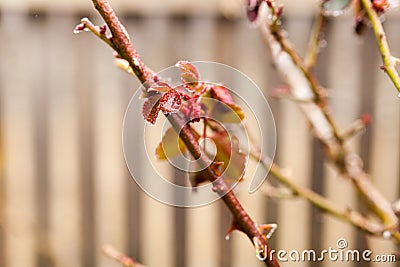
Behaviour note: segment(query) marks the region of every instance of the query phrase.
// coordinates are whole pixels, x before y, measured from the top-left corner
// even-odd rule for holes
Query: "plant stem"
[[[313,69],[317,61],[318,55],[320,53],[321,47],[321,43],[324,33],[325,28],[327,23],[327,19],[326,17],[321,10],[317,13],[317,14],[314,22],[308,46],[308,49],[305,60],[304,60],[306,68],[309,70]]]
[[[361,0],[362,5],[371,24],[373,29],[383,62],[383,66],[382,68],[387,74],[400,94],[400,79],[399,74],[396,69],[396,60],[391,54],[390,50],[384,29],[382,24],[377,13],[374,9],[370,0]]]
[[[239,230],[243,231],[253,243],[256,248],[257,253],[262,253],[258,256],[265,257],[264,261],[267,266],[272,267],[278,267],[279,264],[269,247],[266,239],[259,230],[254,222],[242,206],[234,193],[226,183],[223,177],[219,177],[213,169],[213,164],[210,165],[210,160],[200,146],[196,139],[192,129],[177,113],[168,115],[164,114],[177,132],[185,144],[192,155],[196,159],[201,159],[202,163],[209,167],[206,168],[209,180],[213,185],[213,190],[221,196],[226,206],[228,207],[234,218],[234,222],[238,225]],[[107,0],[92,0],[95,7],[103,18],[110,30],[112,34],[111,40],[114,48],[121,58],[129,62],[129,64],[141,83],[148,86],[157,79],[149,69],[145,65],[140,58],[133,46],[123,27]]]
[[[381,235],[384,230],[385,229],[378,224],[366,218],[359,213],[355,211],[348,209],[343,209],[339,207],[333,202],[321,195],[306,187],[302,187],[291,180],[282,170],[277,164],[273,163],[270,168],[269,173],[274,177],[281,183],[291,190],[294,195],[297,195],[307,200],[315,206],[323,211],[336,217],[340,219],[350,223],[354,226],[370,234],[377,235]],[[262,159],[252,151],[249,156],[258,161],[262,164],[264,168],[268,169],[270,165],[268,161]]]
[[[291,89],[293,95],[299,98],[308,99],[313,99],[312,103],[297,103],[310,123],[313,129],[315,137],[319,139],[325,146],[327,157],[333,164],[340,173],[349,178],[367,202],[376,215],[381,219],[385,226],[393,232],[397,232],[398,219],[393,210],[389,202],[377,189],[372,183],[368,176],[362,168],[362,162],[359,156],[354,153],[349,152],[345,146],[343,138],[339,133],[337,127],[328,111],[327,103],[323,102],[318,102],[318,98],[321,97],[317,80],[304,65],[302,59],[278,30],[270,28],[270,23],[266,20],[260,26],[261,32],[278,70]]]

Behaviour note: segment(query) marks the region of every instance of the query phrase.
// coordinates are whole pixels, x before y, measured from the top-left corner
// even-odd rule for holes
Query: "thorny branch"
[[[366,12],[368,18],[371,23],[373,29],[383,62],[382,68],[387,74],[400,94],[400,79],[399,74],[396,69],[396,65],[399,61],[399,59],[392,56],[390,50],[384,29],[382,24],[377,13],[373,7],[370,0],[361,0],[362,6]]]
[[[267,158],[262,158],[255,152],[251,152],[250,156],[261,163],[266,169],[270,168],[269,173],[282,184],[291,190],[292,196],[298,196],[305,199],[323,211],[350,223],[354,226],[370,234],[377,235],[381,235],[385,229],[380,225],[366,218],[356,211],[346,208],[340,208],[333,202],[321,195],[306,187],[301,186],[295,183],[292,178],[288,175],[275,163],[270,164],[271,160]],[[284,197],[290,196],[286,191]]]
[[[399,233],[397,229],[398,223],[398,219],[393,210],[391,205],[372,183],[364,170],[361,158],[356,154],[349,151],[345,145],[346,138],[348,138],[351,131],[340,133],[335,123],[330,114],[320,86],[317,80],[309,68],[307,68],[302,58],[293,48],[287,39],[283,37],[282,30],[276,27],[277,23],[274,21],[268,21],[266,15],[260,15],[260,31],[278,70],[289,87],[293,96],[301,101],[296,102],[310,123],[314,133],[315,137],[319,139],[325,147],[326,151],[327,157],[342,175],[349,178],[367,202],[376,215],[381,219],[383,226],[380,227],[365,219],[357,213],[351,212],[340,211],[326,199],[312,191],[308,189],[300,187],[290,182],[276,165],[272,165],[271,174],[296,193],[305,198],[320,208],[334,215],[350,222],[357,227],[369,233],[380,234],[389,231],[392,237],[400,243]],[[266,1],[269,7],[276,5],[274,1]],[[271,12],[275,11],[271,8]],[[353,132],[357,132],[356,128]]]
[[[213,190],[220,195],[222,199],[233,215],[235,228],[245,233],[252,242],[255,247],[257,257],[263,260],[267,266],[274,267],[280,266],[278,262],[268,246],[267,239],[261,229],[251,218],[241,205],[236,196],[221,176],[220,178],[213,168],[213,163],[205,169],[209,180],[213,185]],[[96,27],[88,28],[92,31],[97,31],[94,33],[108,44],[117,52],[119,57],[127,61],[131,68],[143,85],[149,86],[159,79],[145,66],[133,46],[126,32],[109,3],[105,0],[92,0],[93,4],[105,21],[111,32],[111,37],[106,37],[109,41],[104,40],[104,32],[98,32]],[[198,143],[191,127],[176,113],[166,115],[169,121],[180,136],[190,152],[195,159],[200,159],[206,166],[210,161]],[[83,21],[77,28],[81,29],[89,21]]]

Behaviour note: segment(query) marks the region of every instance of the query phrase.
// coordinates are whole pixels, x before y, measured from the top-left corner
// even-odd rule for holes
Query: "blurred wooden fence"
[[[173,208],[155,201],[140,190],[128,173],[122,154],[121,135],[124,112],[131,96],[138,86],[138,82],[115,68],[111,50],[89,34],[73,35],[72,30],[82,15],[59,12],[8,12],[2,10],[0,25],[0,266],[9,267],[58,266],[62,267],[119,266],[101,254],[101,245],[110,244],[151,267],[216,266],[263,266],[255,259],[253,248],[245,236],[236,232],[229,242],[224,237],[230,222],[229,212],[219,203],[196,209]],[[374,181],[391,202],[399,197],[400,106],[395,90],[379,67],[380,61],[372,35],[368,33],[362,38],[353,35],[351,17],[332,19],[326,38],[328,45],[323,51],[317,72],[324,85],[331,90],[332,113],[343,130],[363,113],[372,113],[373,122],[366,132],[353,140],[352,147],[362,155]],[[186,16],[182,15],[140,15],[126,11],[121,16],[138,50],[150,67],[157,71],[174,64],[179,59],[216,61],[238,68],[255,81],[266,94],[280,83],[257,32],[241,19],[228,20],[217,15]],[[390,242],[366,238],[351,227],[320,213],[303,200],[269,200],[259,191],[254,195],[241,194],[244,205],[258,222],[278,222],[279,228],[271,241],[275,248],[284,250],[336,247],[336,239],[346,238],[351,248],[372,247],[376,253],[391,253],[395,248]],[[276,120],[278,133],[277,162],[289,169],[298,182],[323,193],[342,205],[358,207],[358,197],[349,184],[322,162],[323,153],[319,144],[311,136],[307,123],[294,104],[286,100],[278,101],[269,99]],[[312,17],[304,15],[286,17],[285,24],[290,37],[301,51],[305,50]],[[387,22],[386,27],[394,54],[400,56],[400,20],[394,17]],[[379,266],[377,263],[300,263],[295,266]]]

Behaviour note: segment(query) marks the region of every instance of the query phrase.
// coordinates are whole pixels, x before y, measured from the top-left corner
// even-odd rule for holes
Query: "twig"
[[[288,188],[286,187],[277,187],[272,185],[267,182],[262,186],[261,190],[268,198],[279,199],[289,199],[296,198],[298,195]]]
[[[354,226],[370,234],[377,235],[381,235],[385,229],[377,223],[370,220],[366,218],[359,213],[355,211],[348,209],[344,209],[339,207],[333,202],[321,195],[306,187],[301,186],[292,181],[292,180],[288,175],[284,174],[284,172],[277,164],[273,163],[270,167],[269,160],[265,159],[261,159],[254,151],[250,152],[250,156],[261,163],[263,167],[267,169],[270,168],[270,174],[274,177],[281,183],[291,190],[293,194],[303,198],[307,200],[314,205],[323,211],[340,219],[350,223]]]
[[[320,53],[322,47],[321,46],[321,42],[323,41],[324,33],[325,28],[327,23],[327,19],[321,9],[317,14],[314,22],[309,41],[307,55],[304,61],[307,69],[310,70],[314,67],[317,61],[318,54]]]
[[[209,180],[213,185],[213,190],[221,196],[224,202],[231,212],[234,218],[234,224],[238,226],[237,229],[245,233],[254,244],[256,251],[256,256],[264,261],[267,266],[274,267],[280,266],[269,247],[266,238],[261,232],[248,214],[241,205],[234,193],[226,183],[223,177],[219,177],[211,165],[205,169]],[[120,58],[124,59],[129,62],[131,68],[142,84],[149,86],[152,83],[157,79],[149,69],[145,65],[140,58],[133,46],[123,27],[109,3],[105,0],[92,0],[96,8],[105,21],[110,30],[112,35],[110,39],[112,41],[114,50],[119,54]],[[191,127],[176,113],[169,115],[165,114],[174,128],[179,134],[188,149],[195,159],[199,159],[207,166],[210,161],[198,143]]]
[[[385,71],[392,81],[392,82],[400,93],[400,79],[399,74],[396,69],[397,60],[391,55],[390,49],[387,40],[386,35],[381,22],[377,13],[374,9],[370,0],[361,0],[362,7],[363,7],[369,20],[371,23],[373,29],[383,62],[382,69]]]
[[[94,34],[99,38],[109,45],[110,47],[114,49],[114,45],[112,41],[111,41],[109,37],[107,37],[105,31],[102,32],[101,28],[100,30],[100,27],[94,25],[87,17],[81,19],[81,24],[77,25],[74,30],[74,33],[79,33],[84,30],[86,29],[90,31]]]
[[[112,35],[110,40],[112,41],[113,45],[113,49],[118,53],[120,57],[128,61],[133,71],[142,84],[149,86],[149,83],[152,83],[154,74],[150,69],[145,66],[143,62],[140,58],[137,52],[134,48],[126,31],[124,27],[120,22],[114,11],[110,5],[107,0],[92,0],[93,4],[106,23],[110,30]]]
[[[343,138],[339,134],[338,129],[327,110],[326,103],[318,102],[315,96],[319,96],[319,85],[315,78],[304,65],[302,59],[291,46],[286,39],[282,37],[279,30],[269,28],[269,23],[266,19],[260,26],[262,35],[271,53],[273,59],[278,70],[291,89],[293,95],[307,99],[314,99],[314,103],[297,103],[310,123],[314,131],[316,137],[324,144],[327,153],[327,157],[342,174],[350,179],[361,194],[366,200],[376,215],[378,215],[387,228],[394,232],[397,232],[398,219],[392,210],[391,205],[372,183],[362,167],[362,162],[359,156],[348,151],[345,146]],[[261,17],[265,19],[266,15]]]
[[[123,266],[128,267],[144,267],[144,265],[138,263],[134,260],[131,258],[125,255],[111,246],[110,245],[106,245],[105,247],[104,245],[102,250],[105,255],[118,262]]]

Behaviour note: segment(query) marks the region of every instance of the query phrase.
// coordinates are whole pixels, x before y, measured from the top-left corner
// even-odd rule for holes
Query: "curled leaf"
[[[173,158],[178,156],[184,153],[187,149],[185,145],[181,139],[179,137],[175,130],[172,127],[167,129],[167,130],[164,134],[162,140],[159,144],[156,149],[156,155],[159,160],[164,160]]]
[[[144,119],[152,124],[155,124],[158,114],[160,110],[160,95],[152,95],[154,96],[150,96],[145,102],[142,109],[142,113],[144,117]]]
[[[176,113],[180,109],[182,102],[180,94],[176,91],[177,90],[172,89],[163,94],[160,100],[160,106],[161,110],[165,113]]]

